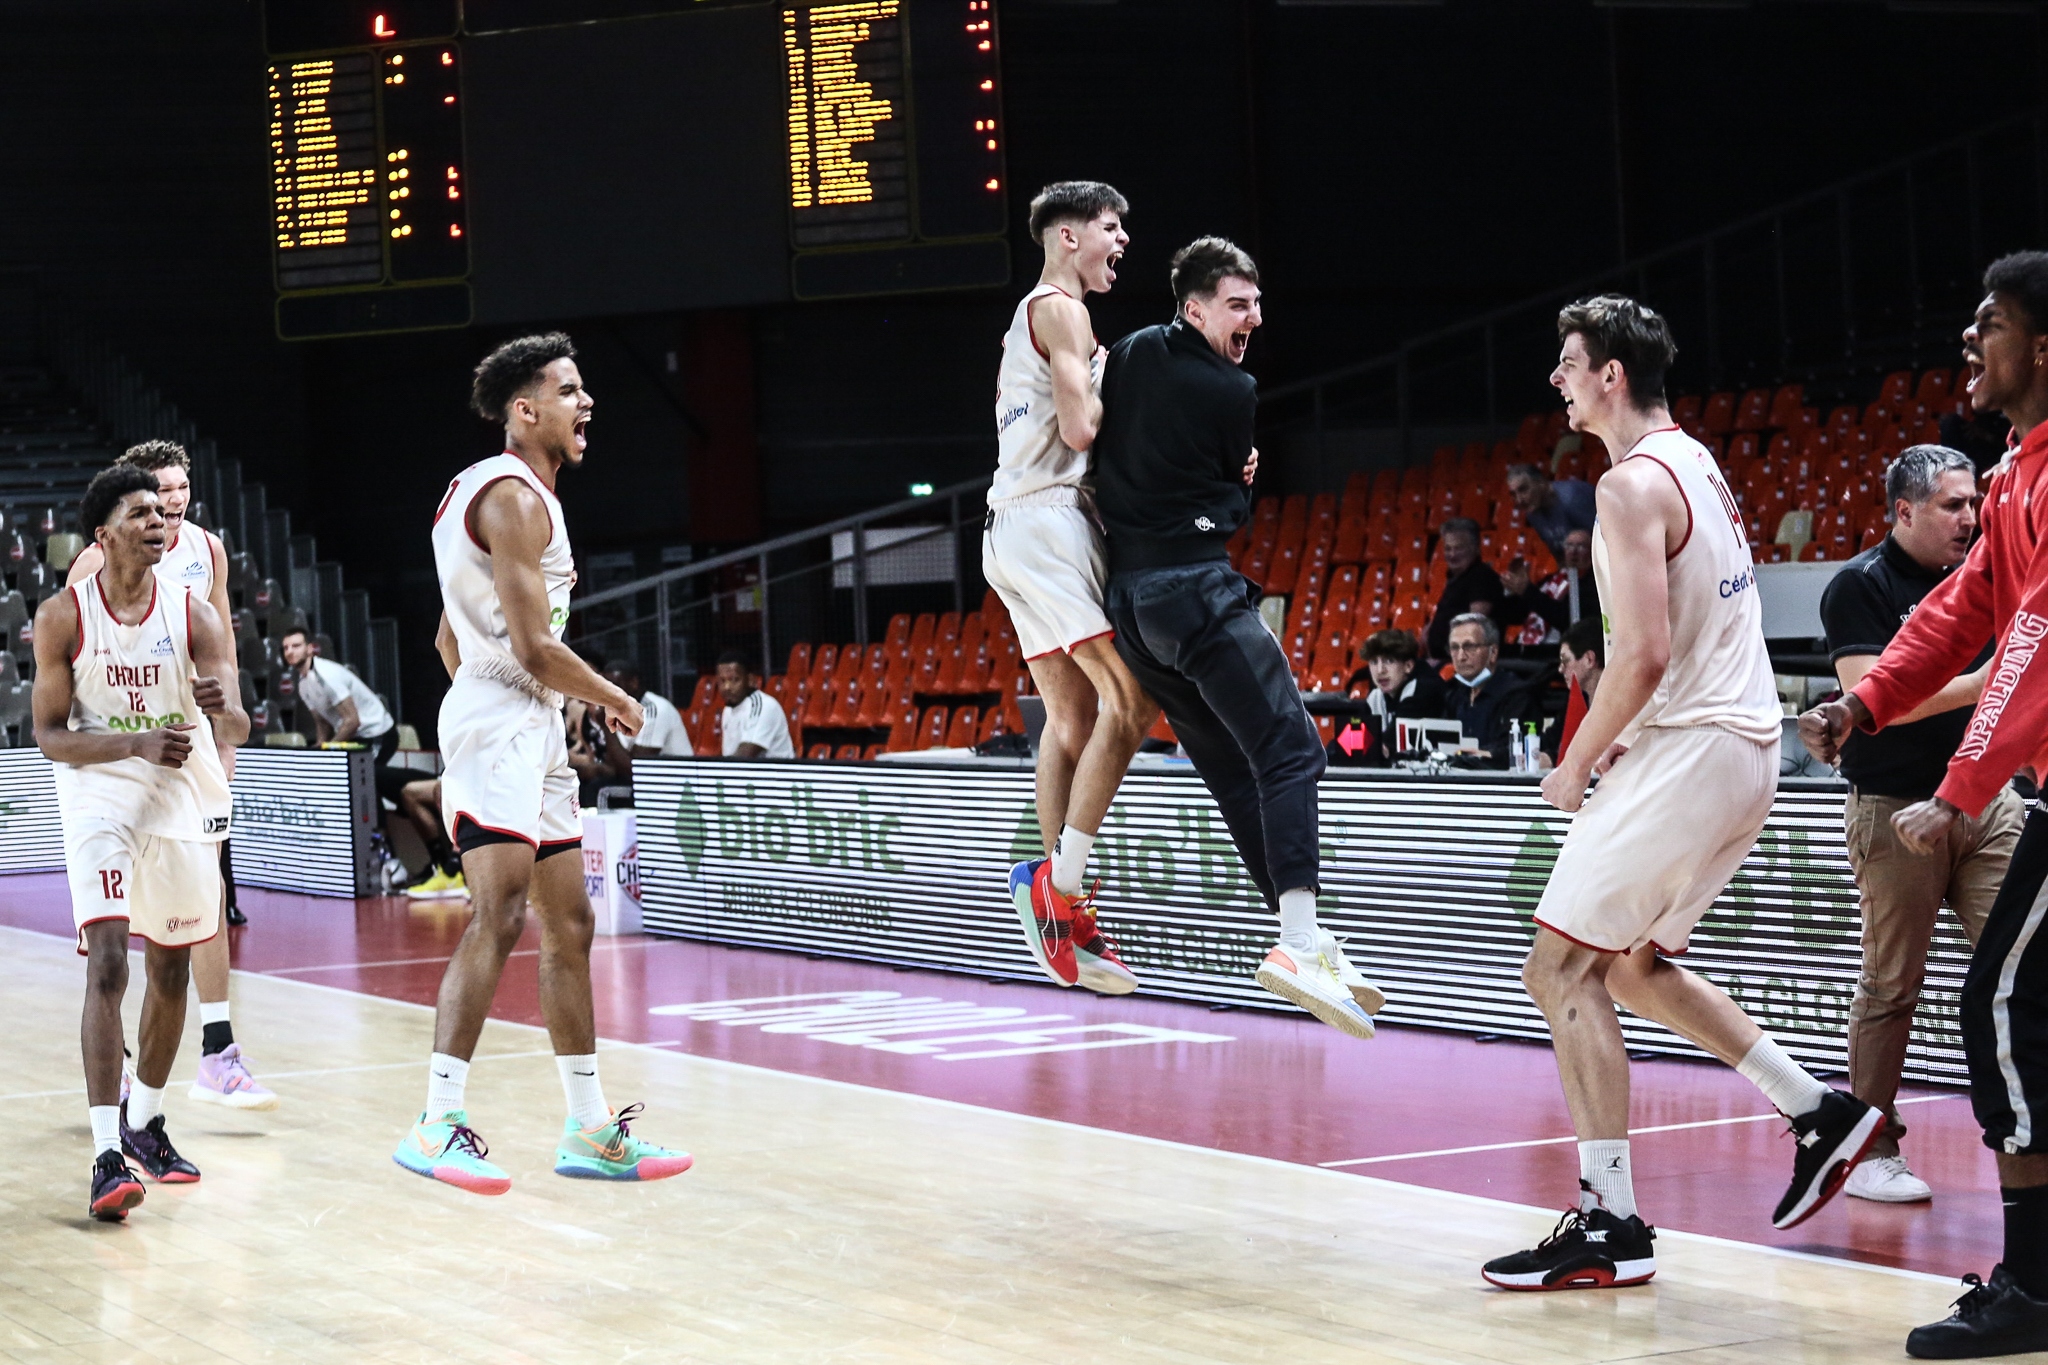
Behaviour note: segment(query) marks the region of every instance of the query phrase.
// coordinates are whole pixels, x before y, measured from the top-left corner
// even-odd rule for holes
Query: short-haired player
[[[247,720],[232,685],[232,660],[225,622],[201,596],[154,573],[168,539],[154,474],[118,464],[95,477],[82,499],[81,520],[101,549],[102,565],[90,578],[44,601],[35,618],[36,675],[32,703],[36,743],[53,765],[79,951],[88,961],[81,1039],[95,1157],[88,1210],[96,1218],[117,1222],[144,1197],[142,1185],[123,1158],[124,1150],[160,1183],[195,1183],[200,1171],[178,1153],[166,1134],[161,1099],[182,1033],[191,948],[220,934],[221,894],[217,842],[227,835],[233,803],[214,741],[232,745],[247,735]],[[130,935],[143,937],[146,978],[132,1094],[122,1100],[123,1023]]]
[[[227,677],[233,686],[239,672],[232,630],[233,613],[227,589],[227,553],[221,538],[186,519],[192,496],[189,455],[180,444],[167,440],[146,440],[127,449],[117,463],[155,476],[161,512],[165,523],[166,546],[153,571],[162,581],[187,588],[207,602],[229,628]],[[193,1100],[249,1110],[268,1110],[279,1104],[275,1093],[254,1079],[234,1035],[231,1015],[229,936],[224,933],[194,945],[190,953],[192,981],[201,1006],[202,1052],[198,1072],[188,1093]],[[230,927],[247,922],[236,906],[229,838],[219,842],[225,920]],[[84,583],[105,564],[104,552],[97,542],[82,550],[68,570],[67,587]],[[235,773],[235,747],[215,738],[224,774],[231,784]],[[133,1077],[124,1072],[124,1095],[132,1087]]]
[[[506,450],[457,474],[435,515],[432,540],[444,607],[436,644],[452,681],[439,713],[442,813],[460,854],[473,915],[446,968],[439,992],[427,1106],[393,1156],[407,1170],[480,1194],[503,1194],[511,1184],[468,1123],[464,1097],[468,1067],[505,964],[522,934],[529,905],[540,921],[539,996],[569,1110],[555,1156],[555,1173],[578,1178],[651,1181],[682,1173],[692,1158],[631,1135],[638,1104],[614,1113],[606,1104],[598,1076],[589,956],[595,924],[583,877],[576,775],[568,763],[563,712],[565,694],[593,706],[612,731],[631,738],[644,726],[642,705],[562,643],[576,569],[555,487],[563,470],[582,465],[593,406],[566,334],[548,333],[511,340],[490,353],[476,368],[471,403],[479,415],[503,428]]]
[[[1613,463],[1597,486],[1598,518],[1591,547],[1609,643],[1600,684],[1568,748],[1541,784],[1545,800],[1575,816],[1536,912],[1536,936],[1522,976],[1549,1025],[1580,1152],[1580,1197],[1543,1244],[1487,1263],[1484,1278],[1510,1289],[1566,1289],[1641,1283],[1655,1274],[1653,1231],[1636,1212],[1629,1140],[1629,1060],[1615,1005],[1663,1024],[1742,1073],[1789,1119],[1795,1137],[1793,1178],[1771,1221],[1780,1230],[1797,1225],[1835,1194],[1878,1133],[1882,1112],[1813,1078],[1716,986],[1672,960],[1750,851],[1770,811],[1776,791],[1782,723],[1743,520],[1712,454],[1672,421],[1663,384],[1677,350],[1664,317],[1629,298],[1601,295],[1566,307],[1557,320],[1562,353],[1550,380],[1563,396],[1571,428],[1599,436]]]
[[[1036,765],[1036,809],[1047,857],[1018,863],[1010,875],[1010,895],[1034,957],[1055,982],[1113,994],[1134,991],[1137,981],[1097,926],[1092,889],[1084,890],[1088,855],[1124,773],[1159,713],[1118,655],[1103,605],[1106,563],[1089,481],[1089,456],[1102,420],[1101,369],[1106,353],[1096,340],[1084,300],[1089,293],[1108,293],[1129,239],[1121,220],[1129,205],[1115,189],[1098,181],[1068,181],[1047,186],[1032,202],[1028,229],[1044,252],[1040,280],[1018,305],[1003,344],[996,408],[999,452],[983,539],[983,574],[1010,612],[1029,671],[1047,709]]]

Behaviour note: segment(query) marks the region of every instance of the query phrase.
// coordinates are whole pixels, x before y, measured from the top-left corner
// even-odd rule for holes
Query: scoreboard
[[[464,137],[497,132],[503,116],[530,109],[536,91],[492,76],[506,64],[466,61],[469,44],[537,43],[549,54],[595,25],[620,31],[620,42],[704,40],[748,72],[757,107],[668,119],[661,136],[785,149],[786,165],[764,164],[758,155],[726,178],[668,158],[635,164],[629,184],[584,186],[598,206],[613,187],[643,209],[652,194],[693,203],[732,197],[785,217],[788,274],[776,297],[823,298],[1006,284],[1009,276],[1004,145],[995,0],[397,0],[264,0],[278,333],[288,339],[468,325],[474,316],[516,316],[520,302],[494,295],[472,308],[472,288],[504,295],[511,272],[471,268],[496,245],[530,261],[545,223],[512,196],[531,190],[499,174],[472,185]],[[664,92],[644,71],[630,101],[579,101],[563,111],[583,145],[636,146]],[[663,260],[650,258],[644,216],[612,242],[586,236],[564,244],[602,260],[604,268],[663,276]],[[710,9],[757,14],[709,27],[688,15]],[[674,253],[702,252],[708,245],[680,228]],[[782,90],[771,97],[761,78],[780,69]],[[782,206],[754,197],[779,184]]]

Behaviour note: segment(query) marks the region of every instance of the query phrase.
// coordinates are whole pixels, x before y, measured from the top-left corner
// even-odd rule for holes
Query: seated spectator
[[[1510,764],[1510,747],[1516,723],[1522,719],[1528,700],[1526,689],[1507,676],[1493,671],[1498,660],[1500,633],[1490,617],[1477,613],[1464,613],[1449,622],[1449,651],[1455,676],[1449,680],[1442,717],[1459,721],[1465,737],[1476,742],[1480,751],[1479,766],[1505,770]]]
[[[1599,616],[1597,588],[1591,566],[1591,531],[1575,527],[1565,534],[1559,569],[1539,583],[1531,583],[1527,562],[1518,556],[1511,561],[1501,576],[1505,596],[1493,615],[1503,626],[1504,647],[1519,657],[1532,657],[1558,644],[1565,629],[1576,619]],[[1578,613],[1572,613],[1572,578],[1576,572],[1579,585]]]
[[[280,639],[280,652],[287,666],[296,674],[297,697],[313,716],[318,744],[358,742],[372,748],[376,788],[380,798],[397,804],[404,785],[414,777],[413,769],[391,766],[398,742],[397,726],[380,697],[346,666],[319,657],[319,647],[303,629],[292,629]]]
[[[1419,667],[1419,649],[1412,635],[1402,630],[1382,630],[1369,637],[1359,651],[1365,666],[1353,674],[1347,689],[1355,695],[1363,684],[1369,714],[1355,723],[1359,732],[1347,742],[1343,731],[1327,746],[1331,762],[1350,766],[1389,767],[1396,755],[1396,719],[1441,718],[1447,689],[1434,673]]]
[[[404,784],[397,803],[400,812],[420,834],[429,854],[429,864],[425,872],[405,889],[406,896],[415,899],[466,899],[467,893],[459,858],[446,835],[440,808],[441,783],[438,778],[419,777]]]
[[[1456,617],[1467,614],[1491,615],[1504,596],[1501,579],[1494,569],[1480,558],[1480,531],[1477,522],[1467,518],[1451,518],[1442,525],[1439,540],[1449,576],[1426,636],[1427,656],[1432,662],[1448,659],[1449,628]]]
[[[719,657],[716,669],[719,690],[726,704],[722,720],[722,747],[725,757],[794,759],[795,755],[788,723],[780,703],[759,688],[746,654],[729,650]]]
[[[1508,488],[1527,525],[1540,536],[1558,561],[1563,563],[1565,534],[1574,527],[1590,532],[1596,520],[1596,500],[1593,485],[1575,478],[1553,481],[1547,470],[1538,465],[1519,463],[1509,466],[1506,477]]]
[[[1539,766],[1547,769],[1554,766],[1559,756],[1567,749],[1597,690],[1604,668],[1605,642],[1602,626],[1597,616],[1587,616],[1571,625],[1559,646],[1559,668],[1571,692],[1564,715],[1547,728],[1542,738]]]
[[[611,733],[602,718],[602,710],[575,698],[568,698],[564,708],[565,739],[568,764],[576,774],[579,786],[578,800],[585,809],[596,809],[599,789],[615,786],[629,786],[631,782],[631,741],[624,736]]]
[[[671,701],[660,693],[643,689],[641,673],[637,665],[630,662],[616,662],[604,670],[607,678],[623,690],[639,699],[645,713],[645,725],[632,740],[631,757],[688,757],[694,752],[683,716]]]

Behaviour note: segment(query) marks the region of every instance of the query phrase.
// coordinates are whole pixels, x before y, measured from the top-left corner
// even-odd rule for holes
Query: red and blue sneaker
[[[1012,902],[1034,961],[1057,983],[1064,987],[1076,984],[1079,972],[1073,945],[1074,918],[1073,901],[1057,892],[1051,884],[1051,860],[1041,857],[1016,864],[1011,871],[1009,884]]]
[[[1134,992],[1139,984],[1136,975],[1120,960],[1113,940],[1100,929],[1094,905],[1095,887],[1072,902],[1073,916],[1072,940],[1077,968],[1078,984],[1096,993],[1108,995],[1122,995]]]

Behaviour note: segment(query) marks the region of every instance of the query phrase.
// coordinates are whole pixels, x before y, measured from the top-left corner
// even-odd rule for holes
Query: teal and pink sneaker
[[[430,1121],[423,1111],[405,1140],[393,1154],[393,1161],[412,1172],[481,1195],[501,1195],[508,1191],[512,1182],[504,1171],[485,1160],[488,1149],[480,1136],[467,1126],[466,1112],[457,1110]]]
[[[582,1130],[573,1118],[565,1119],[564,1136],[556,1151],[555,1173],[572,1178],[629,1181],[654,1181],[681,1174],[692,1166],[693,1158],[686,1153],[669,1150],[630,1135],[629,1124],[644,1108],[636,1103],[614,1113],[610,1122],[596,1129]]]

